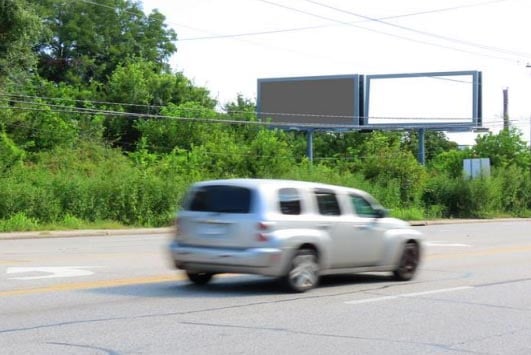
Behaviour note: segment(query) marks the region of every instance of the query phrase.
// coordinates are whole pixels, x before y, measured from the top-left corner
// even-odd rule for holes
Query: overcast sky
[[[531,69],[526,66],[531,64],[531,0],[522,0],[313,0],[143,0],[144,10],[149,13],[154,7],[166,16],[168,25],[178,33],[177,53],[171,60],[172,68],[181,71],[197,85],[206,87],[221,104],[235,100],[238,94],[256,100],[257,79],[264,78],[356,74],[380,74],[478,70],[483,72],[483,114],[485,125],[495,131],[502,127],[503,89],[509,89],[509,114],[513,124],[522,130],[525,139],[529,139],[531,116]],[[441,105],[459,105],[463,98],[450,94],[449,85],[442,95],[445,101]],[[432,90],[427,89],[408,96],[417,98],[419,104],[432,98]],[[394,112],[388,108],[384,113],[400,117],[402,112]],[[402,94],[394,92],[399,97],[408,89],[400,83]],[[385,103],[387,98],[379,97]]]

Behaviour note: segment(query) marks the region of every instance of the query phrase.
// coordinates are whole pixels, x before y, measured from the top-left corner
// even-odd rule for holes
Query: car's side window
[[[317,201],[318,208],[321,215],[341,215],[341,212],[336,195],[333,191],[320,189],[315,190],[315,194]]]
[[[353,209],[358,216],[363,217],[374,217],[377,215],[375,210],[373,207],[367,200],[360,196],[354,195],[350,195],[353,208]]]
[[[298,190],[294,188],[283,188],[278,191],[278,196],[281,214],[293,215],[297,215],[301,214],[301,205],[300,196]]]

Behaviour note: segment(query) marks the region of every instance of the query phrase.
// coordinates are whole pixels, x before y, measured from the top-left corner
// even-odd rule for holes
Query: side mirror
[[[388,216],[389,214],[388,210],[384,208],[379,208],[375,210],[375,217],[378,218],[384,218]]]

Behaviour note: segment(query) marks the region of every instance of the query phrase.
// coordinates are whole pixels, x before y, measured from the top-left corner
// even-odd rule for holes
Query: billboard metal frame
[[[480,71],[451,71],[447,72],[434,72],[416,73],[394,74],[387,74],[365,75],[364,114],[361,125],[365,127],[382,127],[382,129],[389,129],[393,127],[397,127],[411,129],[419,129],[421,128],[434,130],[455,131],[469,130],[482,125],[482,76]],[[470,122],[451,122],[429,123],[417,123],[369,124],[370,107],[371,81],[376,79],[390,79],[411,78],[430,77],[434,78],[441,77],[447,77],[450,76],[472,76],[472,117]]]

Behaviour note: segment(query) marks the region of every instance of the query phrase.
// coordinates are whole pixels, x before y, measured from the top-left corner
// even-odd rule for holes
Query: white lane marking
[[[426,242],[427,247],[428,246],[443,247],[471,247],[473,246],[469,244],[455,243],[450,243],[434,241],[432,242]]]
[[[421,296],[426,295],[442,293],[458,291],[462,290],[473,289],[473,286],[464,286],[460,287],[450,288],[413,293],[402,294],[390,296],[386,296],[357,300],[343,302],[346,304],[359,304],[377,302],[395,299],[401,298]]]
[[[11,280],[31,280],[53,278],[75,277],[92,275],[95,272],[88,270],[83,270],[90,268],[97,268],[100,266],[63,266],[59,267],[8,267],[6,271],[7,274],[36,273],[34,272],[45,273],[48,275],[17,277],[8,278]]]

